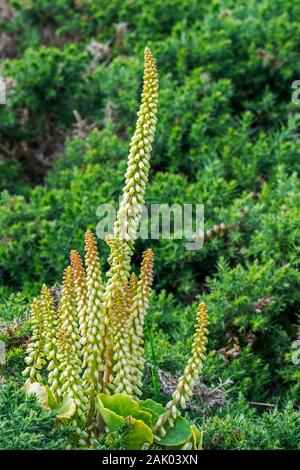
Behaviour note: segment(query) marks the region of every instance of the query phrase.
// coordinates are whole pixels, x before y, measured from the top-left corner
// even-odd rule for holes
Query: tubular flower
[[[87,323],[87,341],[83,350],[84,355],[83,364],[85,369],[83,377],[83,387],[91,394],[96,393],[101,391],[101,386],[103,366],[104,342],[104,326],[103,303],[103,294],[104,290],[102,280],[102,276],[98,252],[94,235],[89,229],[85,234],[86,250],[87,288],[87,309],[86,313]]]
[[[194,337],[192,348],[192,354],[184,371],[183,375],[179,378],[177,388],[173,394],[172,399],[167,405],[167,410],[158,420],[153,430],[154,434],[160,431],[162,435],[164,432],[163,425],[168,421],[171,426],[172,426],[176,418],[180,413],[176,406],[179,405],[184,409],[186,408],[187,402],[191,399],[195,383],[198,379],[205,359],[205,355],[208,330],[207,331],[208,317],[205,303],[201,302],[198,309],[197,316],[196,330]]]
[[[58,318],[52,291],[44,285],[41,291],[41,308],[43,313],[44,331],[44,338],[45,336],[44,344],[45,358],[49,361],[47,369],[49,371],[48,378],[49,387],[54,395],[56,395],[58,384],[59,364],[58,355],[57,340]]]
[[[133,387],[135,395],[141,395],[142,380],[144,365],[143,333],[144,319],[149,303],[153,275],[154,255],[152,249],[147,249],[143,254],[140,276],[135,289],[135,293],[133,297],[128,324],[128,331],[130,339],[133,375],[132,379],[134,383]]]
[[[88,323],[87,314],[87,288],[86,277],[81,258],[79,254],[76,250],[72,250],[70,254],[71,266],[72,266],[73,280],[75,289],[76,299],[76,306],[79,319],[79,323],[81,338],[81,343],[84,345],[87,341],[87,321]]]
[[[22,373],[25,376],[29,376],[28,381],[33,382],[37,381],[42,382],[42,378],[39,371],[43,368],[42,367],[46,362],[44,358],[44,348],[43,325],[43,313],[41,307],[41,303],[40,298],[35,298],[31,305],[31,322],[32,334],[31,339],[26,351],[27,357],[26,355],[25,361],[28,366]]]
[[[129,288],[129,299],[130,306],[132,303],[132,299],[133,299],[136,292],[137,287],[138,279],[135,273],[133,272],[131,275],[130,279]]]
[[[154,136],[156,127],[157,117],[156,119],[158,96],[158,77],[156,65],[153,57],[149,48],[145,48],[144,59],[144,73],[142,98],[140,108],[137,114],[138,118],[136,125],[136,129],[131,141],[127,169],[125,176],[125,185],[123,189],[123,196],[117,216],[114,237],[120,239],[135,240],[138,227],[144,199],[149,170],[149,164]]]
[[[73,398],[76,404],[76,416],[72,423],[78,427],[79,422],[85,423],[87,406],[88,401],[83,392],[81,384],[81,367],[79,335],[79,329],[76,316],[75,299],[75,295],[72,277],[72,269],[70,265],[65,271],[60,303],[58,311],[59,322],[58,343],[58,348],[59,352],[58,356],[59,362],[59,381],[58,396],[61,397],[68,395]]]
[[[135,273],[133,272],[130,277],[130,281],[126,287],[126,306],[127,312],[126,316],[128,320],[131,312],[131,311],[134,295],[135,297],[137,287],[138,279]]]

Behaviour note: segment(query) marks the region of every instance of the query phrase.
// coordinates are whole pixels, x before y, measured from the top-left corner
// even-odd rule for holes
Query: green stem
[[[152,336],[147,322],[145,318],[145,324],[146,330],[150,345],[152,361],[151,368],[151,376],[152,382],[155,398],[157,402],[160,402],[160,392],[158,376],[157,367],[157,363],[154,348]]]

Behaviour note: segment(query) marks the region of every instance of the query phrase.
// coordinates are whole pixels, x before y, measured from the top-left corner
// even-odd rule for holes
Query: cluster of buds
[[[120,205],[115,225],[113,238],[107,240],[111,250],[109,261],[111,267],[107,274],[108,280],[104,295],[104,302],[105,322],[107,326],[107,334],[110,343],[114,342],[116,346],[123,344],[123,339],[127,344],[126,333],[120,340],[120,331],[115,329],[118,319],[123,317],[122,308],[128,296],[128,286],[130,275],[130,263],[145,197],[146,186],[148,178],[152,145],[155,133],[157,119],[158,81],[157,68],[150,50],[146,47],[144,58],[144,74],[142,99],[135,131],[131,141],[122,199]],[[111,375],[115,360],[112,348],[107,348],[106,367],[104,378],[104,387],[111,381]],[[119,313],[114,309],[119,305]],[[128,383],[126,389],[130,389]],[[124,343],[124,353],[126,348]]]
[[[127,285],[130,272],[130,268],[128,252],[129,248],[125,241],[114,238],[107,238],[107,243],[110,248],[110,256],[108,260],[111,266],[106,275],[108,279],[105,289],[103,306],[104,310],[106,335],[105,340],[105,369],[103,379],[103,386],[105,391],[114,389],[112,373],[113,366],[116,361],[116,351],[123,341],[120,337],[121,332],[123,332],[123,336],[127,336],[124,330],[127,310],[126,301],[128,298]],[[127,362],[124,356],[122,359],[124,366]]]
[[[202,301],[199,305],[197,315],[197,322],[195,326],[196,330],[194,337],[192,348],[192,353],[187,365],[182,376],[179,378],[177,387],[172,396],[172,400],[166,405],[167,411],[160,416],[153,430],[153,434],[159,434],[163,436],[165,433],[164,425],[168,422],[170,426],[173,426],[175,420],[180,414],[178,407],[179,404],[183,409],[185,409],[192,396],[194,387],[199,377],[205,358],[206,347],[208,330],[207,331],[208,319],[207,311],[205,305]]]
[[[75,292],[76,298],[76,306],[78,315],[82,346],[86,343],[87,330],[87,325],[88,321],[87,314],[87,287],[86,276],[81,257],[75,249],[70,252],[70,258],[72,269],[74,285]]]

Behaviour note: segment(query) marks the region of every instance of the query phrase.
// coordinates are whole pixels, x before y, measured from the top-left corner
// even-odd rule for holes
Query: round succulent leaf
[[[129,416],[126,420],[130,426],[130,432],[126,436],[124,440],[126,449],[131,450],[138,450],[143,448],[146,443],[150,446],[154,443],[154,436],[150,427],[145,424],[142,420],[138,420]]]
[[[139,405],[141,409],[144,409],[155,414],[157,417],[162,414],[166,411],[166,408],[164,406],[157,402],[151,399],[145,399],[147,400],[143,400],[139,401]]]
[[[105,406],[102,400],[104,396],[105,403],[107,406],[107,400],[105,400],[107,396],[103,394],[98,394],[98,409],[106,425],[112,433],[113,432],[117,431],[122,424],[126,421],[129,425],[130,429],[124,440],[126,449],[132,450],[136,450],[141,449],[146,442],[150,446],[154,442],[154,437],[151,428],[143,421],[135,418],[131,416],[124,417],[119,415],[114,411]]]
[[[117,415],[122,417],[126,417],[131,416],[136,419],[144,421],[147,426],[152,427],[152,415],[147,411],[140,409],[139,403],[135,401],[132,397],[124,393],[120,393],[112,395],[106,395],[102,393],[98,395],[98,398],[102,403],[105,408],[113,412]]]
[[[125,419],[124,417],[119,415],[104,405],[102,400],[101,398],[103,398],[103,394],[98,394],[98,409],[104,421],[104,422],[111,432],[113,432],[117,431],[120,426],[124,423]]]
[[[186,443],[190,438],[192,433],[190,423],[183,417],[179,416],[176,420],[172,428],[167,422],[164,426],[166,433],[165,437],[160,437],[160,440],[156,439],[159,445],[169,447],[180,446]]]

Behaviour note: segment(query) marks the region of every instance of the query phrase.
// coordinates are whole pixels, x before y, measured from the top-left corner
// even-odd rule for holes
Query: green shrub
[[[0,449],[5,450],[11,449],[16,450],[45,450],[60,449],[67,446],[72,432],[68,428],[60,429],[55,426],[54,415],[44,410],[38,403],[35,396],[26,397],[24,390],[19,388],[14,384],[10,383],[0,387]]]
[[[232,450],[299,450],[300,426],[300,412],[292,408],[289,404],[283,411],[264,411],[260,417],[253,412],[246,408],[244,412],[236,415],[232,409],[230,413],[211,418],[205,423],[204,432],[204,449]]]

